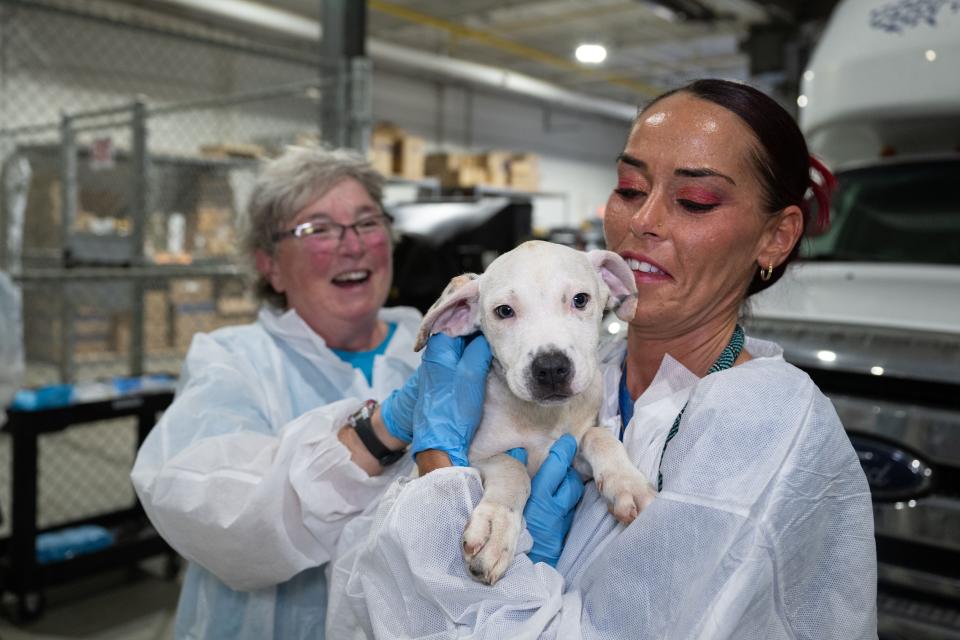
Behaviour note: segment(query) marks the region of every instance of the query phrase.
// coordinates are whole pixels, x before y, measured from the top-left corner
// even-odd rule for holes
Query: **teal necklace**
[[[730,340],[717,359],[709,369],[706,375],[731,368],[741,353],[744,343],[744,332],[741,326],[737,323]],[[620,440],[623,440],[623,430],[632,417],[633,403],[626,386],[626,359],[621,380],[620,399],[622,427]],[[666,438],[660,460],[658,470],[657,491],[662,490],[663,483],[662,464],[668,444],[678,433],[682,416],[687,406],[686,402],[675,420]]]

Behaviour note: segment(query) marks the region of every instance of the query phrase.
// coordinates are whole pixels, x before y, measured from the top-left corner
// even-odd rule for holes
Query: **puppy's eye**
[[[506,319],[514,316],[514,311],[510,306],[506,305],[500,305],[494,308],[494,312],[498,317],[502,319]]]
[[[574,307],[578,309],[582,309],[585,308],[591,297],[586,293],[578,293],[572,299]]]

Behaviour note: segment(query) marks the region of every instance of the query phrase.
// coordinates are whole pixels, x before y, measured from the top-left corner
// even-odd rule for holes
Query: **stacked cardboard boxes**
[[[425,144],[424,139],[410,134],[390,122],[380,122],[375,125],[372,131],[369,158],[374,167],[381,173],[387,176],[396,176],[412,180],[418,180],[424,178]]]
[[[73,329],[73,337],[74,353],[78,355],[85,354],[96,354],[113,351],[115,347],[112,340],[115,314],[106,313],[95,306],[89,305],[82,305],[76,307],[72,325]]]
[[[439,178],[440,183],[443,188],[469,188],[488,183],[488,175],[486,170],[475,157],[464,153],[435,153],[427,156],[425,167],[427,175]]]
[[[497,188],[507,188],[522,191],[536,191],[539,187],[538,157],[534,153],[518,153],[502,150],[494,150],[479,154],[455,153],[448,152],[429,154],[426,159],[426,175],[438,177],[443,188],[471,188],[479,186],[487,186]]]
[[[522,191],[538,191],[540,184],[538,155],[531,153],[519,153],[511,155],[507,163],[510,188]]]
[[[257,302],[249,295],[225,295],[214,298],[213,282],[208,278],[177,279],[170,283],[169,288],[153,289],[144,292],[144,354],[149,355],[169,354],[173,348],[181,353],[187,350],[195,333],[212,331],[223,326],[249,323],[254,320],[257,312]],[[131,316],[127,313],[116,315],[113,321],[113,340],[110,348],[122,354],[129,353]]]
[[[180,352],[185,352],[191,343],[194,333],[212,331],[218,327],[213,282],[211,278],[185,278],[171,281],[169,294],[173,317],[172,330],[174,348]]]

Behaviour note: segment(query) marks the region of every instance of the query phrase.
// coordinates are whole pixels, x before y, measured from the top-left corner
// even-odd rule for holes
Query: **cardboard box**
[[[112,340],[109,335],[96,338],[76,338],[74,341],[74,353],[77,355],[110,354],[114,352]]]
[[[218,319],[215,306],[212,301],[207,303],[185,304],[176,305],[173,312],[174,316],[173,328],[174,340],[174,346],[177,351],[184,352],[188,349],[195,333],[208,333],[221,326],[222,322]]]
[[[147,353],[168,350],[171,346],[172,342],[170,318],[172,310],[169,296],[167,290],[152,290],[144,292],[144,348]]]
[[[370,147],[368,157],[374,168],[383,175],[389,175],[393,173],[394,167],[394,158],[397,142],[402,132],[396,125],[388,122],[379,122],[374,125],[371,135]]]
[[[248,143],[227,142],[213,145],[203,145],[199,148],[202,156],[214,158],[227,158],[231,157],[246,158],[257,158],[265,156],[265,150],[261,145]]]
[[[75,354],[85,354],[108,353],[114,351],[113,336],[113,326],[115,314],[105,313],[93,306],[79,305],[75,309],[71,324],[73,349]]]
[[[226,319],[236,320],[239,324],[249,318],[251,322],[258,312],[258,303],[251,295],[244,295],[242,296],[222,296],[216,302],[216,306],[218,315]]]
[[[425,174],[431,176],[441,176],[445,173],[454,171],[465,165],[470,163],[470,158],[467,154],[443,152],[444,153],[431,153],[426,156],[425,167]]]
[[[539,174],[524,174],[522,175],[515,175],[511,177],[509,188],[519,191],[532,192],[540,191],[540,183]]]
[[[488,183],[488,176],[486,170],[481,167],[469,165],[465,165],[453,170],[447,171],[439,176],[442,188],[471,188]]]
[[[233,217],[233,210],[229,208],[209,206],[199,206],[196,213],[196,231],[193,239],[194,253],[198,256],[224,256],[236,253],[237,242]]]
[[[488,183],[490,178],[481,157],[460,153],[434,153],[427,156],[426,165],[426,174],[431,176],[438,177],[443,188],[469,188]]]
[[[539,188],[540,177],[539,176],[539,159],[536,154],[528,153],[523,154],[514,154],[509,160],[508,164],[509,182],[509,186],[514,189],[525,191],[537,191]]]
[[[509,183],[509,164],[510,160],[513,155],[511,151],[498,150],[494,150],[478,155],[476,159],[477,164],[485,169],[487,176],[486,184],[495,187],[506,187]]]
[[[165,290],[149,290],[144,293],[143,340],[143,350],[147,355],[167,352],[171,349],[170,314],[169,296]],[[112,338],[112,349],[119,353],[129,353],[131,343],[132,319],[129,313],[115,314],[113,319]]]
[[[170,302],[175,306],[188,304],[209,303],[212,305],[214,289],[212,280],[209,278],[184,278],[172,280],[170,284]]]
[[[394,153],[392,170],[394,174],[407,179],[419,180],[425,176],[425,139],[407,134],[403,134],[397,140]]]

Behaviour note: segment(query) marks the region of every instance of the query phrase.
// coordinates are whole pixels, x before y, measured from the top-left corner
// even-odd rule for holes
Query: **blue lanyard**
[[[619,433],[619,438],[622,443],[626,428],[629,423],[632,419],[634,414],[634,401],[631,396],[627,386],[626,367],[626,355],[621,367],[621,378],[619,388],[619,407],[621,419],[621,427]]]

